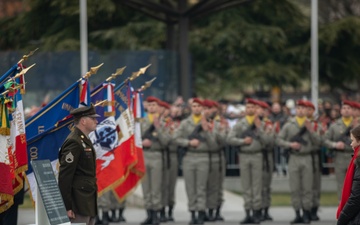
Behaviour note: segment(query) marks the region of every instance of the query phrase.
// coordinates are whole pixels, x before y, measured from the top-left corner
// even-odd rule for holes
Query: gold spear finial
[[[21,60],[20,59],[18,63],[22,63],[23,61],[27,60],[27,58],[33,55],[39,48],[37,48],[34,50],[29,52],[29,54],[25,55],[24,54]]]
[[[108,102],[108,100],[105,100],[101,101],[97,103],[94,105],[95,107],[100,106],[106,106],[106,105]]]
[[[126,67],[125,65],[124,67],[120,68],[117,69],[115,73],[111,74],[112,75],[105,80],[108,82],[114,79],[119,75],[122,75]]]
[[[16,90],[20,89],[24,84],[15,84],[15,87],[10,87],[5,91],[0,94],[1,95],[3,96],[4,95],[8,93],[11,93],[15,91]]]
[[[130,81],[131,81],[140,76],[140,75],[145,73],[147,69],[147,68],[151,66],[151,64],[150,64],[145,67],[139,69],[139,71],[135,72],[133,72],[130,78],[129,77]]]
[[[21,76],[22,75],[26,74],[28,70],[30,70],[33,66],[37,65],[35,63],[30,66],[24,69],[23,69],[13,77],[9,79],[15,79]]]
[[[152,83],[156,80],[156,77],[155,77],[149,81],[145,82],[145,84],[141,86],[140,91],[143,91],[150,87]]]
[[[91,71],[89,71],[82,77],[87,78],[88,78],[92,75],[97,73],[98,69],[105,63],[101,63],[101,64],[95,67],[91,67],[90,70]]]

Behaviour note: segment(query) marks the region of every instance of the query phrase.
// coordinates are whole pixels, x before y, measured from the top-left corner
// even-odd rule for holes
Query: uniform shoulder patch
[[[68,163],[72,163],[74,161],[74,157],[72,153],[71,152],[69,153],[65,156],[65,161]]]

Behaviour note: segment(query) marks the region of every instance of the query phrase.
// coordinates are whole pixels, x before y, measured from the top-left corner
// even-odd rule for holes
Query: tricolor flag
[[[2,97],[0,100],[0,111],[1,115],[0,126],[0,172],[1,176],[0,183],[0,213],[6,211],[13,203],[13,198],[14,194],[13,187],[13,183],[12,183],[14,176],[13,166],[11,163],[11,145],[9,145],[10,135],[10,129],[9,116],[7,106],[7,102],[8,100]]]
[[[82,78],[81,81],[81,90],[80,99],[80,103],[86,106],[89,106],[90,100],[91,102],[90,95],[90,87],[88,79],[84,78]]]
[[[115,111],[110,111],[113,109],[114,101],[113,83],[105,83],[100,85],[93,90],[91,94],[91,101],[95,104],[104,100],[108,100],[106,106],[102,107],[96,107],[96,113],[102,117],[97,118],[98,124],[96,130],[90,133],[89,136],[96,152],[96,172],[99,196],[100,195],[121,182],[124,176],[124,168],[122,165],[122,156],[120,150],[115,148],[118,146],[120,129],[115,122],[115,116],[114,118]]]
[[[27,146],[25,130],[24,114],[22,98],[20,91],[17,91],[13,98],[14,106],[14,110],[12,113],[12,117],[10,133],[10,138],[12,146],[12,153],[14,172],[15,178],[13,184],[14,194],[17,194],[23,187],[23,174],[28,168],[28,163]]]
[[[124,200],[136,187],[142,179],[145,173],[145,169],[142,145],[141,130],[139,120],[141,118],[144,116],[144,109],[141,98],[141,93],[135,92],[132,104],[129,105],[133,108],[132,112],[133,114],[133,118],[135,117],[133,129],[134,137],[134,142],[132,142],[133,146],[131,146],[131,157],[133,162],[129,168],[129,171],[125,179],[119,186],[114,189],[114,192],[120,201]]]

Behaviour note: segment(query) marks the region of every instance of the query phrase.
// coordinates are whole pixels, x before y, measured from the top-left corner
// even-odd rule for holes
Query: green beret
[[[70,114],[74,116],[74,118],[89,117],[100,117],[100,115],[96,114],[96,112],[95,108],[92,103],[91,106],[83,106],[75,109],[70,112]]]

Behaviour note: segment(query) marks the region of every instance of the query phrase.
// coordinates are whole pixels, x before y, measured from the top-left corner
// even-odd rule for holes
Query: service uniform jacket
[[[358,156],[357,158],[354,162],[356,167],[354,173],[351,191],[350,197],[348,199],[338,218],[337,225],[356,225],[360,224],[360,159]]]
[[[69,135],[64,142],[59,153],[59,161],[60,165],[59,172],[59,186],[64,202],[66,210],[72,210],[77,214],[93,217],[97,215],[97,195],[96,172],[96,153],[90,140],[82,131],[75,127],[73,131]]]
[[[284,126],[281,130],[276,140],[278,145],[285,148],[290,148],[291,141],[290,141],[292,137],[296,135],[300,130],[303,127],[299,127],[295,118],[291,118]],[[293,151],[290,153],[295,154],[311,154],[313,150],[314,146],[319,146],[321,142],[321,138],[319,134],[315,131],[311,133],[307,130],[302,136],[302,137],[307,143],[306,145],[302,144],[300,150],[298,151]],[[313,122],[311,126],[314,126]]]
[[[324,135],[324,138],[323,136],[325,146],[331,149],[333,148],[336,143],[335,139],[336,140],[337,140],[343,135],[347,128],[343,121],[342,122],[342,118],[341,118],[337,120],[332,124]],[[341,149],[341,152],[352,153],[353,151],[353,150],[350,145],[345,145],[345,148],[343,152]],[[348,136],[349,142],[350,140],[350,136]],[[350,159],[350,155],[349,153],[349,157]]]

